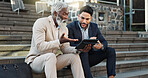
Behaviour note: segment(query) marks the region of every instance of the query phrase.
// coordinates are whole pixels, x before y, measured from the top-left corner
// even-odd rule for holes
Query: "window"
[[[105,13],[98,13],[98,20],[100,21],[104,21],[105,15]]]

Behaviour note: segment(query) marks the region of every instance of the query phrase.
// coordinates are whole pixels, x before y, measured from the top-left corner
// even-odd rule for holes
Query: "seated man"
[[[70,42],[71,47],[72,46],[75,46],[80,43],[83,39],[96,39],[98,40],[98,44],[94,45],[92,49],[90,44],[88,44],[88,45],[84,47],[85,48],[79,51],[83,51],[80,53],[80,57],[82,64],[85,76],[85,78],[93,78],[90,71],[90,67],[91,67],[98,64],[99,63],[105,59],[107,59],[107,73],[109,78],[113,78],[115,75],[115,68],[116,56],[115,51],[114,49],[107,46],[108,44],[107,42],[101,34],[101,33],[98,28],[97,24],[90,22],[92,18],[93,10],[90,6],[87,5],[87,6],[82,7],[80,10],[78,17],[78,21],[75,21],[67,25],[69,32],[69,38],[75,39],[79,39],[79,41],[74,42]]]
[[[52,6],[51,11],[52,15],[48,17],[40,18],[35,22],[33,28],[33,32],[31,46],[29,53],[26,58],[25,61],[28,65],[29,64],[33,71],[38,72],[38,73],[44,71],[45,73],[46,78],[57,78],[57,70],[61,69],[66,66],[71,65],[71,67],[74,78],[84,78],[84,74],[80,59],[78,53],[77,55],[77,51],[73,46],[72,48],[68,42],[72,41],[76,41],[79,39],[69,39],[68,36],[68,30],[66,26],[66,19],[68,19],[68,9],[67,11],[68,6],[64,3],[63,2],[59,2],[57,3],[56,3]],[[59,51],[60,49],[62,52],[61,54]]]

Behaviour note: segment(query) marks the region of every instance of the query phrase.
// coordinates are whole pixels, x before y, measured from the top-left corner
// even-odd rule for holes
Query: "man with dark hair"
[[[75,46],[80,43],[83,39],[97,39],[98,41],[98,43],[91,47],[91,44],[89,44],[82,49],[79,51],[81,51],[80,56],[84,72],[85,76],[85,78],[93,78],[91,74],[90,67],[91,67],[98,64],[99,63],[105,59],[107,59],[107,72],[108,78],[114,78],[115,74],[115,66],[116,58],[116,54],[114,49],[110,47],[108,47],[108,43],[107,42],[101,34],[101,33],[98,28],[97,24],[90,22],[92,18],[93,13],[93,9],[89,6],[87,5],[83,7],[80,10],[78,17],[78,21],[75,21],[67,25],[69,32],[69,38],[75,39],[79,39],[79,41],[74,42],[70,42],[71,47],[72,46]]]

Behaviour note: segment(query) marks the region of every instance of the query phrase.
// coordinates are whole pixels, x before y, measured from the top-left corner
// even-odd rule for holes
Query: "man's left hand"
[[[101,44],[99,40],[96,42],[99,42],[94,45],[93,46],[94,49],[101,49],[103,45],[102,46],[102,42]]]

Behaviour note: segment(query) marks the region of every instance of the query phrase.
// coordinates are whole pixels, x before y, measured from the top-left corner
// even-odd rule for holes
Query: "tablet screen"
[[[81,41],[76,47],[76,49],[83,49],[86,45],[91,44],[92,46],[97,43],[98,40],[94,39],[85,39]]]

